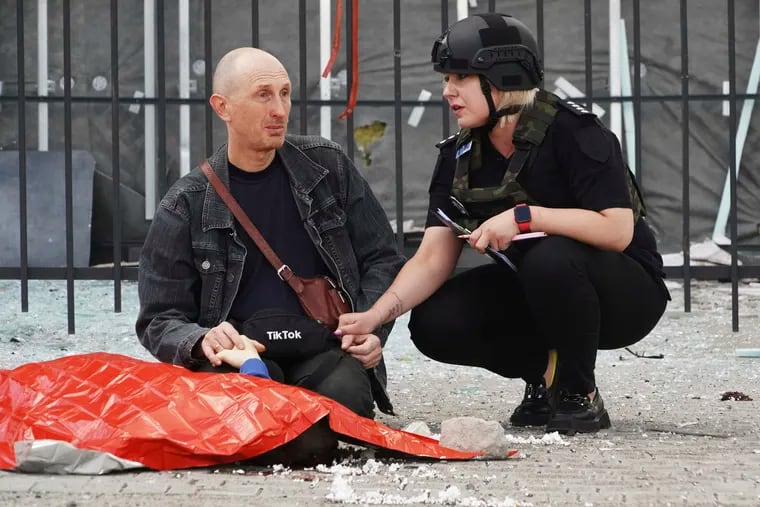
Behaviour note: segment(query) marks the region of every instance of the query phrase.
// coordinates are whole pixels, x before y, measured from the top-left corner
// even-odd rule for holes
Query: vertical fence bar
[[[629,52],[629,39],[625,19],[621,16],[618,21],[620,34],[620,57],[621,85],[621,96],[627,99],[621,99],[622,107],[622,115],[624,130],[624,136],[621,140],[621,144],[625,142],[625,155],[630,168],[634,171],[636,166],[635,153],[635,119],[633,111],[633,105],[629,98],[633,94],[630,70],[631,66]]]
[[[63,57],[64,101],[64,139],[65,193],[66,255],[67,304],[68,326],[68,334],[75,334],[74,276],[73,261],[73,182],[72,159],[72,109],[71,86],[71,29],[70,0],[63,0],[62,4],[63,14]]]
[[[351,29],[351,21],[353,14],[353,2],[350,0],[346,0],[345,25],[346,29],[344,29],[346,46],[346,81],[347,85],[346,100],[348,100],[350,87],[353,80],[353,71],[351,63],[353,56],[353,52],[359,49],[353,47],[353,40]],[[353,131],[354,133],[354,115],[352,114],[346,118],[346,147],[347,155],[352,161],[354,157],[355,145]]]
[[[331,0],[320,0],[319,13],[320,26],[319,30],[320,50],[320,61],[319,65],[320,72],[325,69],[330,58],[331,52]],[[332,114],[330,105],[320,105],[320,135],[328,139],[332,139]],[[321,101],[327,101],[331,100],[332,96],[331,84],[332,80],[332,73],[320,78],[319,83],[320,97]]]
[[[212,19],[211,0],[204,0],[203,8],[204,30],[204,55],[205,69],[204,74],[205,92],[207,97],[211,96],[213,84],[212,81],[214,68],[212,58]],[[213,152],[213,113],[210,104],[207,100],[204,108],[205,138],[205,157],[210,156]]]
[[[161,199],[166,190],[165,186],[167,169],[166,142],[166,79],[165,56],[165,5],[163,0],[157,0],[156,5],[156,65],[157,107],[158,111],[157,122],[158,147],[156,157],[155,185],[156,189],[156,206]]]
[[[17,143],[19,168],[19,240],[20,266],[20,282],[21,308],[22,312],[28,312],[28,253],[27,190],[26,123],[26,92],[25,85],[26,73],[25,68],[23,0],[17,0],[16,4],[17,32],[17,79],[18,139]]]
[[[642,131],[641,127],[642,123],[641,96],[641,37],[640,0],[633,0],[633,45],[634,49],[633,62],[634,71],[633,88],[633,98],[635,133],[634,145],[635,157],[635,164],[634,171],[640,187],[643,189],[642,185],[641,174],[642,170],[641,165],[641,139]]]
[[[146,101],[143,106],[144,118],[145,202],[145,220],[151,220],[155,212],[155,207],[157,191],[156,186],[156,103]],[[156,0],[144,0],[144,40],[143,44],[144,60],[144,98],[151,100],[156,98],[156,61],[155,57],[156,37]]]
[[[495,13],[495,0],[489,0],[488,5],[488,11],[493,13],[494,11]]]
[[[398,247],[403,251],[404,245],[404,215],[403,182],[403,137],[402,132],[403,126],[401,110],[402,91],[401,86],[401,7],[400,0],[393,0],[393,23],[394,69],[394,113],[395,135],[396,195],[396,230]]]
[[[252,47],[259,48],[259,4],[258,0],[252,0],[251,11],[251,43]]]
[[[592,44],[591,21],[591,0],[584,0],[584,30],[585,52],[585,76],[586,100],[585,104],[588,109],[592,111],[593,101],[593,91],[592,68]]]
[[[156,113],[156,103],[146,101],[143,106],[144,116],[144,141],[145,179],[145,197],[144,204],[146,221],[152,219],[155,212],[156,194]],[[156,93],[156,61],[155,57],[156,35],[156,0],[144,0],[144,19],[143,23],[144,31],[143,51],[144,59],[144,97],[149,100],[155,99]]]
[[[49,54],[48,33],[49,29],[48,16],[48,0],[37,0],[37,39],[38,43],[37,58],[37,95],[40,97],[47,97],[49,93],[48,87],[49,77]],[[39,102],[37,106],[38,112],[38,123],[37,127],[38,137],[38,151],[48,151],[49,147],[49,107],[47,102]]]
[[[177,4],[178,14],[178,42],[177,46],[178,52],[178,97],[183,101],[179,105],[178,147],[179,177],[189,174],[193,164],[191,160],[191,108],[188,100],[190,96],[190,19],[189,11],[190,7],[190,0],[179,0]]]
[[[682,122],[682,221],[683,280],[684,294],[684,311],[689,312],[691,308],[690,295],[690,283],[691,279],[690,260],[690,176],[689,141],[690,137],[689,128],[690,121],[689,82],[690,82],[688,52],[688,21],[687,0],[680,0],[681,36],[681,100]]]
[[[609,11],[608,22],[608,32],[609,36],[608,53],[609,62],[608,69],[608,87],[610,100],[609,105],[609,119],[610,129],[616,136],[622,145],[624,142],[622,122],[622,104],[620,98],[622,94],[621,55],[620,33],[621,31],[621,0],[608,0]]]
[[[545,63],[544,54],[544,40],[545,36],[544,31],[544,4],[543,0],[536,0],[536,16],[537,36],[537,40],[539,53],[539,57],[543,63]]]
[[[729,75],[729,162],[730,184],[730,234],[731,244],[730,248],[731,258],[731,265],[730,269],[732,286],[732,328],[735,333],[739,330],[738,313],[738,250],[737,239],[738,227],[737,200],[736,141],[737,131],[736,120],[737,114],[736,95],[735,20],[735,0],[728,0],[728,53]]]
[[[442,119],[441,123],[442,127],[442,137],[445,138],[449,136],[451,131],[450,120],[450,116],[448,103],[443,99],[441,103]],[[448,4],[447,0],[441,0],[441,34],[449,27]]]
[[[120,183],[120,156],[119,133],[120,128],[119,83],[118,42],[118,0],[111,0],[110,4],[111,44],[110,50],[111,64],[111,97],[112,119],[112,132],[111,141],[113,208],[112,234],[113,246],[113,271],[114,293],[114,310],[117,314],[121,312],[121,228]]]
[[[306,5],[306,0],[299,0],[298,8],[299,10],[299,116],[300,134],[305,135],[308,130],[308,111],[307,102],[308,98],[307,79],[307,48]]]

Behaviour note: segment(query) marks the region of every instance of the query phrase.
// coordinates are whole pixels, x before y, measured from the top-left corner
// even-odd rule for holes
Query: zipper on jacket
[[[318,246],[323,253],[323,258],[328,258],[333,264],[340,288],[345,294],[348,300],[350,307],[352,311],[356,311],[353,300],[352,301],[351,296],[345,288],[337,262],[332,258],[324,247],[322,237],[313,222],[313,220],[309,219],[308,222],[310,226],[313,230],[319,240],[318,242]]]

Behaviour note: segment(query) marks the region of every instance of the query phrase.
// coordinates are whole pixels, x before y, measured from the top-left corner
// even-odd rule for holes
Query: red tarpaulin
[[[54,440],[67,442],[78,448],[111,453],[117,457],[141,463],[149,468],[160,470],[215,465],[253,458],[292,440],[326,415],[333,431],[372,445],[416,456],[445,459],[471,459],[478,454],[441,447],[436,440],[395,429],[359,416],[332,400],[307,390],[243,374],[195,373],[174,365],[142,361],[117,354],[93,353],[61,358],[45,362],[25,364],[13,370],[0,370],[0,469],[13,469],[16,464],[13,445],[17,441]]]

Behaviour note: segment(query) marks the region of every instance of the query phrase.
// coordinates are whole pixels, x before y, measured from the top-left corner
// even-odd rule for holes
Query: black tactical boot
[[[609,428],[611,424],[601,396],[597,387],[593,401],[585,394],[570,393],[564,390],[560,390],[553,401],[553,411],[547,423],[546,432],[557,432],[569,435],[573,435],[578,432],[591,433],[604,429]]]
[[[550,415],[551,409],[549,402],[549,390],[541,383],[537,384],[527,383],[525,389],[523,400],[515,409],[510,418],[510,422],[512,426],[542,426],[546,425]]]

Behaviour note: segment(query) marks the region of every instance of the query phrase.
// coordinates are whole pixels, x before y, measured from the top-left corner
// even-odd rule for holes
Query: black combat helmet
[[[519,19],[503,14],[489,13],[470,16],[457,22],[438,38],[433,47],[432,60],[435,71],[443,73],[466,74],[477,74],[485,77],[492,85],[501,90],[526,90],[540,87],[543,80],[543,68],[539,55],[537,42],[530,30]]]

